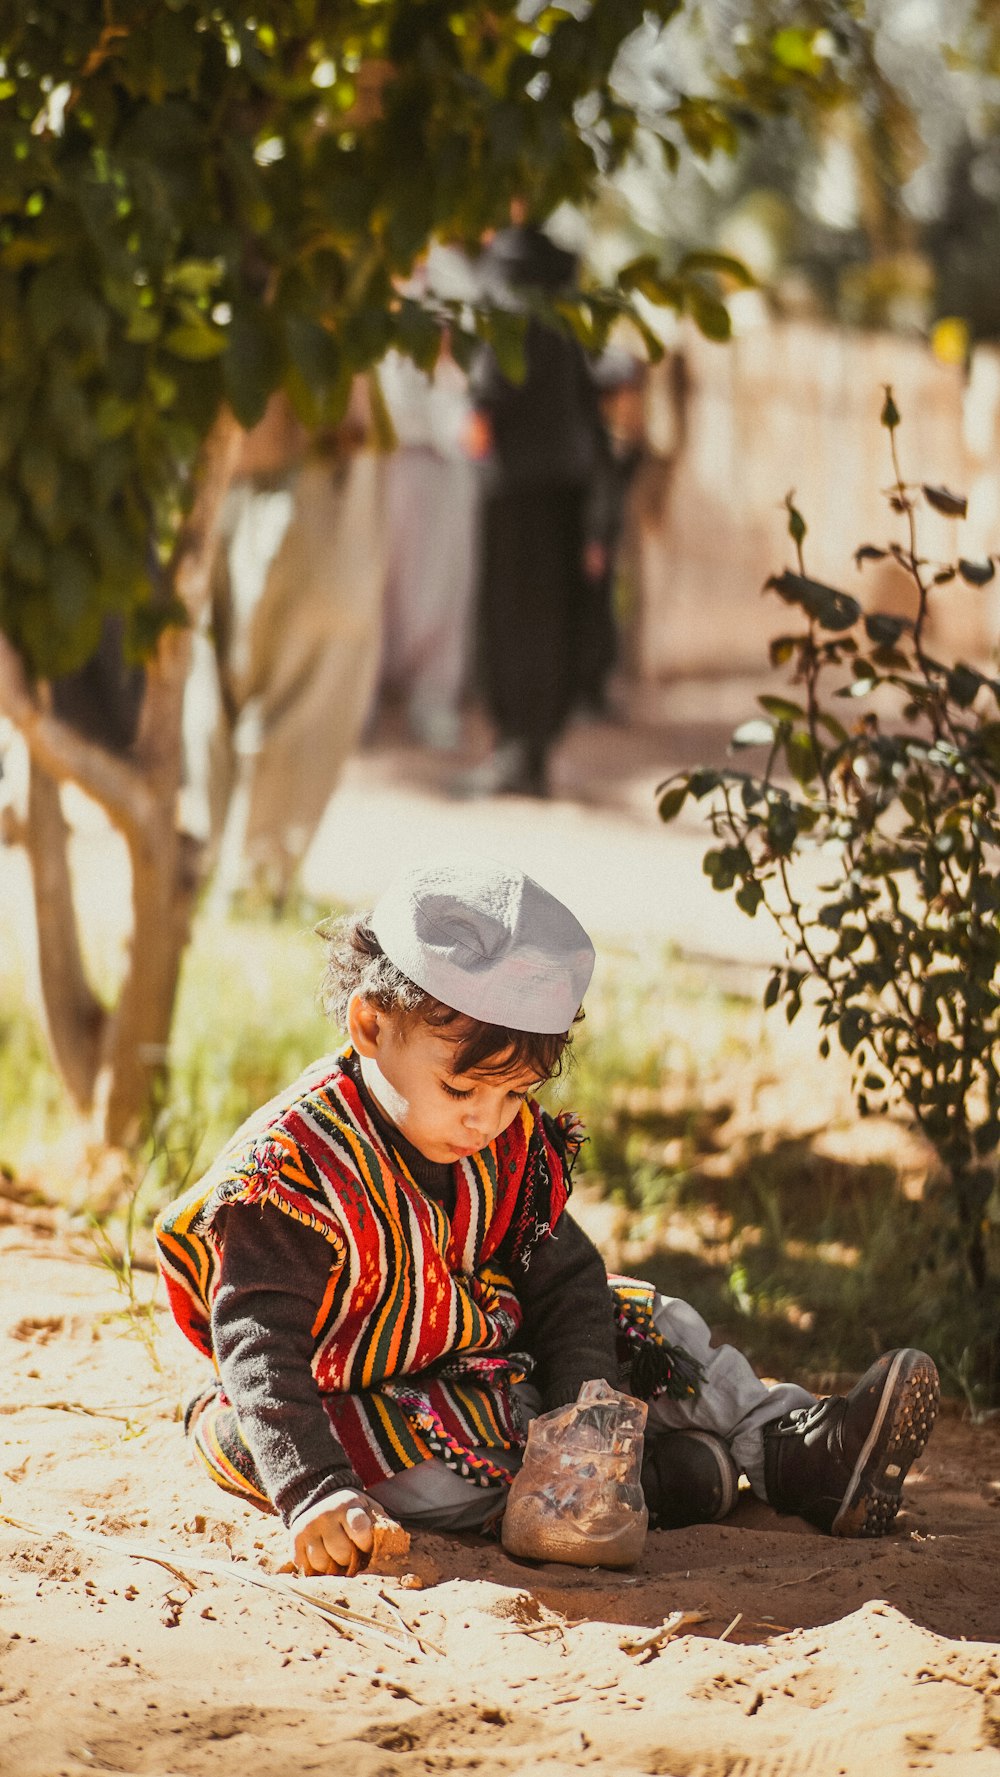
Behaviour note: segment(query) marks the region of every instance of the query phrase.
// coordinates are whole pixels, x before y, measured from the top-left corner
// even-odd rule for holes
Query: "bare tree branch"
[[[0,632],[0,712],[8,716],[25,739],[32,761],[58,782],[72,782],[101,805],[115,825],[124,830],[140,831],[148,822],[152,807],[152,793],[137,767],[80,735],[74,728],[47,709],[44,698],[32,687],[20,656],[7,638]]]

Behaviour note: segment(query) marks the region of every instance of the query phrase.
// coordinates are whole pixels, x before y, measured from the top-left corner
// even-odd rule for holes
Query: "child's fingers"
[[[345,1528],[349,1537],[358,1550],[367,1553],[373,1548],[374,1532],[371,1518],[365,1507],[359,1504],[350,1507],[345,1514]]]

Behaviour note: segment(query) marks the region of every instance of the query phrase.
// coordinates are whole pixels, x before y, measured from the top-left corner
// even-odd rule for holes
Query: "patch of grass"
[[[28,1008],[21,978],[12,972],[0,976],[0,1165],[17,1171],[25,1154],[37,1144],[45,1144],[63,1134],[73,1118],[62,1088],[49,1062],[44,1036],[33,1013]]]

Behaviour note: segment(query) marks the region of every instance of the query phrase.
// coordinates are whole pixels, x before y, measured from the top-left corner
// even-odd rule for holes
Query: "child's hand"
[[[304,1575],[355,1573],[361,1564],[359,1557],[371,1553],[374,1537],[370,1503],[364,1495],[351,1489],[341,1489],[320,1502],[291,1525],[292,1558],[298,1571]]]

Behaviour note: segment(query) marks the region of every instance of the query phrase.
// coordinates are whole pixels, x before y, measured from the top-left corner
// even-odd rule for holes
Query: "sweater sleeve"
[[[604,1262],[594,1244],[568,1213],[562,1213],[552,1234],[533,1250],[514,1283],[524,1314],[524,1338],[537,1364],[537,1382],[547,1411],[574,1401],[583,1382],[602,1378],[615,1387],[620,1386],[612,1308]]]
[[[212,1307],[212,1339],[226,1395],[236,1410],[243,1435],[254,1458],[262,1484],[286,1523],[340,1488],[362,1488],[333,1432],[311,1369],[314,1321],[330,1278],[331,1249],[323,1239],[270,1204],[233,1205],[220,1212],[221,1276]]]

